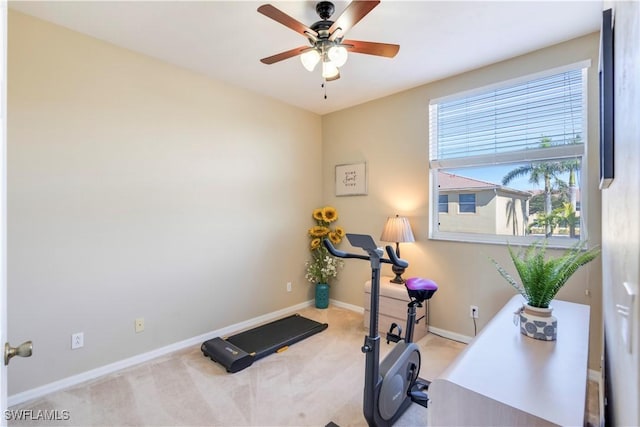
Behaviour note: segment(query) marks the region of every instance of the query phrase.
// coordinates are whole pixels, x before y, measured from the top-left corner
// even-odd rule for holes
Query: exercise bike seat
[[[430,279],[421,278],[417,277],[413,277],[406,280],[405,285],[407,289],[409,296],[413,299],[422,302],[431,298],[433,294],[437,291],[438,287],[434,281]]]

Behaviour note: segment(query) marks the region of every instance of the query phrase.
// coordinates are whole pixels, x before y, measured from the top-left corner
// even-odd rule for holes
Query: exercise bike
[[[371,236],[347,233],[346,237],[352,246],[362,248],[368,255],[353,254],[337,250],[328,239],[324,239],[324,245],[332,255],[341,258],[352,258],[370,261],[372,273],[371,284],[370,322],[369,334],[365,336],[364,344],[361,349],[366,356],[363,410],[366,421],[371,426],[391,426],[413,402],[427,408],[428,398],[427,391],[429,382],[418,377],[421,363],[419,348],[412,340],[416,314],[416,307],[422,307],[421,303],[430,298],[438,288],[433,282],[419,278],[406,286],[411,300],[408,305],[407,322],[404,339],[401,338],[401,329],[398,334],[393,334],[394,324],[387,335],[387,342],[393,341],[397,344],[379,365],[380,337],[378,333],[378,316],[380,285],[380,267],[382,262],[404,268],[408,267],[408,262],[398,258],[391,246],[385,246],[389,258],[383,258],[383,250],[379,249]]]

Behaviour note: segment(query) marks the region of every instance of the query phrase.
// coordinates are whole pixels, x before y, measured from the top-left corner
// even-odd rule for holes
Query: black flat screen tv
[[[602,21],[600,45],[599,78],[600,120],[600,189],[608,188],[611,184],[614,178],[614,63],[614,35],[613,14],[612,9],[603,10],[602,17]]]

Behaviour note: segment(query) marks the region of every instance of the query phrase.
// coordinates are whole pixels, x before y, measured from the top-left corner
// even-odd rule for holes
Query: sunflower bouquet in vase
[[[342,227],[332,225],[338,218],[337,210],[330,206],[326,207],[315,209],[312,214],[316,224],[308,230],[308,234],[311,239],[310,248],[312,255],[312,259],[306,262],[306,279],[311,283],[315,284],[315,303],[317,308],[327,308],[329,301],[329,283],[331,279],[337,277],[338,269],[343,266],[343,261],[332,256],[321,241],[326,237],[335,245],[339,244],[346,233]]]

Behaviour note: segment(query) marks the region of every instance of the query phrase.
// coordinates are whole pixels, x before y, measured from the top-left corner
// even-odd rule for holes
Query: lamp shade
[[[389,217],[385,224],[380,240],[388,242],[415,242],[409,221],[406,217],[400,217],[397,215],[394,217]]]

